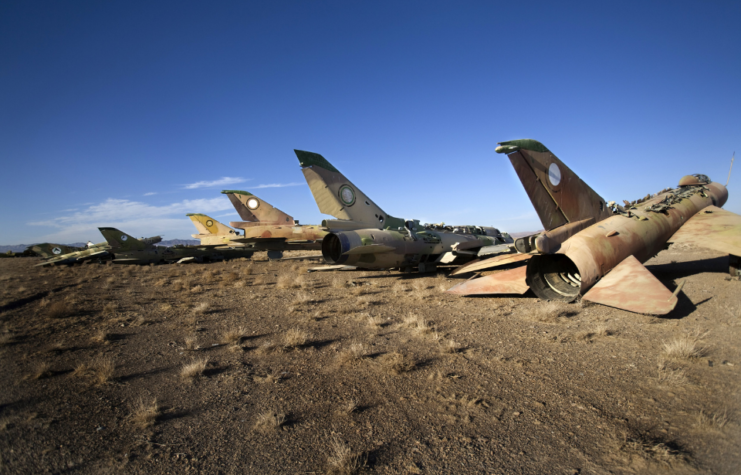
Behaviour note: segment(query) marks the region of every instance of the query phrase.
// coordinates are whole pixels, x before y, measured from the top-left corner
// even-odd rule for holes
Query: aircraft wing
[[[709,206],[696,214],[685,223],[667,242],[674,243],[683,243],[690,244],[741,257],[741,216],[714,206]]]
[[[472,261],[457,268],[452,272],[450,274],[451,276],[474,272],[479,272],[497,267],[527,260],[531,258],[533,254],[505,254],[486,259]]]
[[[102,257],[107,255],[110,253],[106,250],[103,250],[83,256],[77,258],[77,261],[83,261],[89,259],[98,257]]]

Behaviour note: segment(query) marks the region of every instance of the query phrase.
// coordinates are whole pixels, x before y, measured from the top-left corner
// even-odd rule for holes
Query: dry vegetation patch
[[[279,410],[273,409],[260,413],[257,417],[255,428],[260,431],[265,432],[276,430],[283,426],[287,419],[287,414]]]
[[[209,359],[208,357],[203,357],[205,358],[196,359],[189,363],[184,364],[181,369],[180,375],[182,379],[188,381],[192,381],[202,376],[207,366]]]
[[[283,338],[283,349],[292,349],[301,347],[306,345],[309,340],[309,334],[302,330],[295,328],[287,330]]]
[[[679,337],[663,344],[665,355],[670,358],[683,359],[694,359],[702,357],[706,355],[708,351],[706,347],[702,343],[702,339],[706,334],[690,334]]]
[[[139,398],[135,404],[131,415],[131,419],[134,425],[142,429],[150,427],[155,424],[160,413],[160,408],[156,398],[149,402],[145,402],[144,398]]]
[[[352,475],[357,473],[365,466],[365,460],[359,455],[353,453],[349,446],[340,439],[335,436],[330,445],[330,453],[327,460],[328,468],[329,473],[340,475]]]
[[[71,316],[73,314],[73,310],[69,304],[65,301],[58,301],[48,306],[47,316],[51,318],[63,318]]]

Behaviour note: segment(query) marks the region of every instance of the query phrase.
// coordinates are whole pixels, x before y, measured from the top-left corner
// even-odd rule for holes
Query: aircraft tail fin
[[[58,244],[50,243],[41,243],[31,247],[31,250],[46,259],[66,254],[83,250],[82,248]]]
[[[185,215],[190,218],[193,223],[198,230],[200,234],[211,234],[222,235],[235,234],[234,230],[214,219],[204,214],[198,213],[192,213]]]
[[[612,215],[604,200],[540,142],[529,139],[500,142],[495,152],[507,154],[531,201],[546,231],[571,223],[587,219],[593,217],[595,223]]]
[[[321,155],[310,152],[295,150],[304,175],[321,213],[333,216],[339,220],[346,220],[364,224],[371,228],[377,228],[381,229],[389,225],[390,217],[347,178],[333,166]]]
[[[244,221],[255,222],[260,222],[266,224],[280,224],[290,226],[295,224],[294,218],[282,211],[276,208],[253,194],[246,191],[236,190],[223,190],[222,193],[227,195],[238,213]]]
[[[115,228],[109,227],[100,227],[99,230],[113,250],[123,251],[142,250],[148,247],[148,245],[138,239]]]

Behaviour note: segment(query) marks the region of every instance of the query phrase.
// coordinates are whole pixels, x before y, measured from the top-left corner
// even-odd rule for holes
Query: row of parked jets
[[[225,225],[202,213],[188,214],[199,233],[192,235],[202,243],[197,246],[157,247],[160,237],[137,239],[112,227],[99,228],[106,241],[81,250],[47,243],[32,247],[47,260],[38,265],[67,264],[92,259],[110,259],[115,263],[139,264],[219,260],[247,257],[258,251],[267,251],[269,259],[281,259],[285,250],[320,250],[330,269],[353,267],[372,270],[398,269],[402,272],[436,272],[439,266],[455,267],[451,275],[475,273],[474,277],[447,291],[459,295],[523,294],[531,289],[540,299],[573,301],[579,298],[638,313],[665,315],[675,308],[683,281],[672,292],[641,264],[675,242],[690,244],[729,254],[729,273],[738,278],[741,252],[741,216],[721,209],[729,196],[725,185],[713,182],[705,175],[684,175],[677,186],[623,205],[605,201],[539,141],[527,139],[499,143],[496,152],[507,155],[541,220],[543,231],[517,240],[494,227],[467,225],[424,224],[417,220],[406,220],[389,215],[320,154],[295,150],[303,173],[320,211],[336,219],[326,219],[319,225],[303,225],[289,215],[247,191],[223,190],[242,219]],[[479,278],[481,271],[502,270]]]

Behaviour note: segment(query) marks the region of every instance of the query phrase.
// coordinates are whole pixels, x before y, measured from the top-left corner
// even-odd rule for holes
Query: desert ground
[[[431,274],[359,271],[306,274],[306,268],[319,264],[303,261],[268,262],[265,257],[220,263],[137,267],[94,264],[48,268],[35,267],[36,258],[0,259],[0,473],[412,473],[622,474],[627,473],[741,473],[739,397],[741,384],[741,282],[728,276],[728,256],[691,248],[665,250],[646,264],[670,289],[686,278],[678,309],[663,319],[591,304],[542,302],[529,293],[523,297],[460,298],[442,292],[463,279]]]

